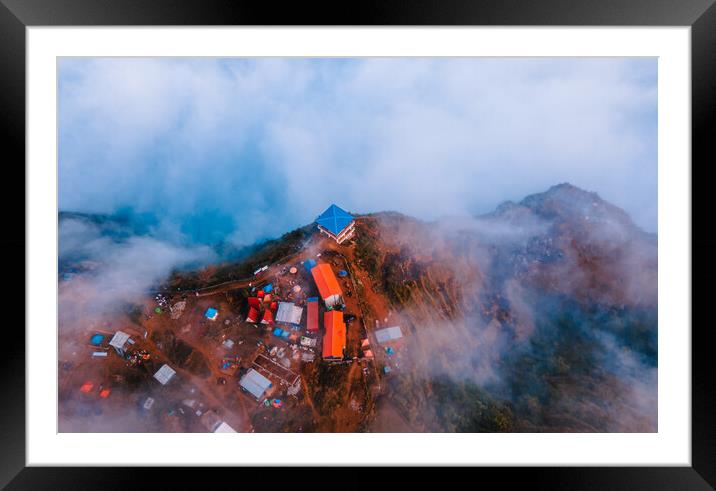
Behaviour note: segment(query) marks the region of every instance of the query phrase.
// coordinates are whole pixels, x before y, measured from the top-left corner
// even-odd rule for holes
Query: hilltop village
[[[249,277],[194,288],[157,291],[133,311],[75,330],[76,338],[60,350],[60,422],[73,420],[72,431],[178,431],[203,432],[300,431],[369,431],[377,397],[385,385],[380,382],[400,369],[407,347],[399,316],[389,308],[387,302],[369,288],[365,272],[356,267],[354,244],[359,219],[333,204],[315,220],[315,231],[300,252],[273,263],[259,265]],[[126,427],[115,426],[116,413],[124,416]]]
[[[657,412],[644,409],[642,395],[656,397],[657,337],[657,238],[638,229],[624,211],[572,185],[561,184],[464,224],[454,221],[424,222],[392,211],[353,216],[333,204],[312,223],[250,248],[232,260],[174,271],[133,291],[131,274],[107,279],[101,261],[113,261],[112,255],[78,256],[59,265],[59,431],[68,432],[364,432],[655,431]],[[100,244],[133,236],[103,217],[107,232]],[[94,217],[70,216],[68,226],[79,227]]]

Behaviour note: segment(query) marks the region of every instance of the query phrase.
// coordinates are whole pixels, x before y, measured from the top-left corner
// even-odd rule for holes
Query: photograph
[[[72,433],[658,433],[658,222],[658,140],[658,57],[288,57],[57,57],[57,325],[46,331],[47,343],[57,342],[57,432]]]

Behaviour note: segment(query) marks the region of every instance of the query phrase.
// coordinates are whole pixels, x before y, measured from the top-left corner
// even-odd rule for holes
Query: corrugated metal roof
[[[319,314],[318,303],[316,298],[307,300],[307,332],[317,332],[318,330]]]
[[[402,337],[402,333],[399,326],[394,326],[375,331],[376,338],[379,343],[384,343],[393,340],[398,339]]]
[[[278,302],[278,310],[276,316],[276,321],[282,323],[288,323],[296,325],[300,325],[303,309],[304,308],[299,307],[292,303],[288,302]]]
[[[121,349],[123,348],[129,339],[130,335],[122,331],[117,331],[111,339],[109,345]]]
[[[236,431],[229,425],[227,423],[222,421],[220,425],[214,430],[214,433],[236,433]]]
[[[344,210],[332,203],[316,220],[317,223],[335,235],[337,235],[351,223],[354,219],[354,217]]]
[[[331,267],[328,263],[320,263],[310,270],[321,296],[324,301],[334,296],[342,297],[342,292],[337,279]]]
[[[323,340],[323,358],[342,358],[346,342],[346,326],[343,320],[343,312],[339,311],[329,311],[324,314],[324,325],[326,331]]]
[[[258,400],[269,387],[273,384],[269,380],[254,369],[250,369],[240,380],[240,386],[242,387],[250,393]]]
[[[176,372],[169,365],[165,364],[154,374],[154,378],[158,380],[163,386],[174,376]]]

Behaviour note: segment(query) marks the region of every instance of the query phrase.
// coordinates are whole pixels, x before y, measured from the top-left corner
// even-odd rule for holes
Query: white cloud
[[[518,199],[564,180],[597,193],[625,209],[645,230],[656,231],[656,60],[602,59],[375,59],[341,60],[264,59],[238,60],[198,59],[98,59],[94,60],[63,60],[60,65],[60,204],[62,209],[108,212],[127,206],[156,213],[163,221],[184,223],[190,215],[213,209],[232,218],[233,235],[240,243],[280,234],[312,220],[331,201],[361,213],[391,209],[425,218],[448,214],[487,212],[506,199]]]

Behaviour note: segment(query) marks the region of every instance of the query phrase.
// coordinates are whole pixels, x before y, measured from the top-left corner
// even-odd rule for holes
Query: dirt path
[[[346,377],[345,388],[345,394],[346,394],[345,398],[344,403],[349,403],[350,401],[351,389],[356,370],[360,372],[359,363],[355,361],[352,364]]]
[[[202,378],[193,374],[187,370],[173,364],[151,339],[144,339],[142,345],[151,352],[153,357],[158,361],[169,364],[183,379],[190,382],[200,393],[210,405],[221,408],[222,419],[228,416],[232,427],[239,431],[246,431],[251,426],[245,406],[241,405],[241,414],[236,414],[236,411],[227,408],[222,400],[211,391],[207,390],[208,386],[211,382],[211,378]],[[214,378],[213,369],[211,377]],[[241,422],[240,426],[237,422]],[[193,348],[195,346],[189,345]]]
[[[348,273],[354,295],[356,296],[357,305],[360,312],[360,323],[362,331],[361,335],[368,337],[372,347],[378,346],[376,341],[372,333],[373,329],[368,329],[368,322],[369,318],[364,311],[362,299],[364,302],[366,298],[361,298],[356,284],[354,271],[352,265],[354,260],[352,247],[345,252],[350,252],[351,260],[344,254],[344,250],[339,250],[337,245],[330,242],[328,248],[339,256],[343,262],[345,268]],[[378,382],[378,392],[380,393],[382,387],[380,383],[380,375],[377,364],[374,360],[371,364],[375,374],[375,378]],[[373,295],[375,295],[370,286],[367,282],[362,281],[364,296],[366,291],[370,290]]]
[[[240,279],[232,280],[200,288],[184,290],[183,293],[193,293],[198,297],[213,295],[239,288],[244,288],[248,287],[254,283],[259,283],[269,278],[273,275],[277,274],[277,269],[282,266],[292,261],[306,252],[302,249],[300,252],[284,257],[281,262],[270,265],[268,269],[256,275]],[[174,290],[163,290],[151,292],[152,293],[171,294],[182,293],[182,292]]]
[[[320,421],[320,415],[316,409],[314,405],[307,385],[303,376],[301,376],[301,383],[306,402],[310,408],[315,422],[317,425]]]
[[[401,412],[394,407],[390,402],[384,402],[376,408],[377,416],[370,425],[371,432],[384,433],[411,433],[415,431]]]

